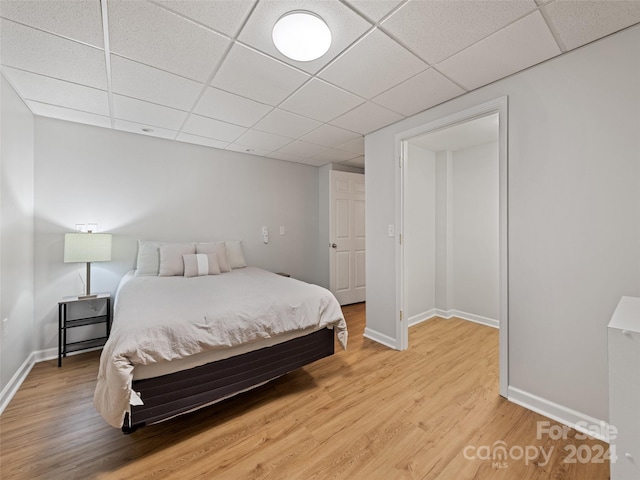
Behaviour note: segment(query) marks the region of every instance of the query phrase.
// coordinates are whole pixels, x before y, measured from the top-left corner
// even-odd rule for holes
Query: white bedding
[[[277,343],[299,333],[304,334],[326,327],[333,327],[341,346],[346,349],[347,330],[340,306],[333,295],[324,288],[274,274],[257,268],[247,267],[222,274],[188,278],[183,277],[125,276],[117,292],[111,335],[103,349],[94,401],[96,408],[110,425],[120,427],[129,408],[134,371],[136,367],[186,358],[208,351],[230,352],[239,346],[248,350],[261,348],[264,342]]]

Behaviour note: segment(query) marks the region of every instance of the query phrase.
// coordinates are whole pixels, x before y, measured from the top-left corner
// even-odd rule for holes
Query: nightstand
[[[102,346],[106,343],[110,333],[111,321],[111,297],[110,293],[99,293],[95,297],[85,298],[76,296],[64,297],[58,303],[59,340],[58,343],[58,367],[61,367],[62,361],[62,357],[66,357],[67,353],[85,350]],[[67,330],[73,328],[90,325],[100,324],[105,323],[105,336],[79,341],[67,343]],[[101,315],[89,316],[78,318],[68,319],[68,309],[69,305],[82,303],[90,301],[105,303],[106,313]]]

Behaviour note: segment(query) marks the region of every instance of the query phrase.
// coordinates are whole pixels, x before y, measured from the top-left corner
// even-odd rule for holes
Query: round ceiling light
[[[331,33],[327,25],[319,16],[307,11],[292,11],[282,16],[273,27],[272,38],[277,49],[284,55],[296,61],[311,61],[319,58],[327,52],[331,44]]]

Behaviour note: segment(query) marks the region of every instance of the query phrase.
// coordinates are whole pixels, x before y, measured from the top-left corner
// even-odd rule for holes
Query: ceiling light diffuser
[[[327,52],[331,45],[331,33],[326,23],[318,15],[305,11],[292,11],[281,17],[273,27],[272,38],[275,46],[281,53],[291,59],[298,61],[311,61],[319,58]]]

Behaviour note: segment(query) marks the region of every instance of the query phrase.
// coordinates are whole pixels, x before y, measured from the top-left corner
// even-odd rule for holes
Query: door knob
[[[335,249],[336,247],[337,249],[337,244],[333,243],[332,242],[331,247]]]

